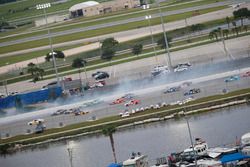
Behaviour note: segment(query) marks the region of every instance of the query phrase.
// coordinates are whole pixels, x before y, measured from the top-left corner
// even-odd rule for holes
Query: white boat
[[[241,152],[245,155],[246,155],[250,156],[250,132],[245,134],[241,137],[241,140],[242,148]]]
[[[146,155],[142,155],[142,154],[138,152],[136,155],[136,153],[132,153],[132,155],[128,160],[124,161],[123,160],[122,166],[125,167],[149,167],[148,160],[147,156]]]
[[[208,146],[206,142],[199,138],[196,138],[196,143],[194,145],[194,150],[192,146],[191,146],[183,151],[182,156],[192,156],[194,155],[194,151],[196,155],[201,156],[206,155],[207,153]]]
[[[246,145],[250,146],[250,132],[245,134],[241,137],[241,143],[244,147]]]

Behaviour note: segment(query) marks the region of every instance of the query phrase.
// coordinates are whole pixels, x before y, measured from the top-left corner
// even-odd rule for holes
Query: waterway
[[[137,152],[139,151],[149,156],[150,163],[153,164],[156,158],[166,156],[172,152],[180,151],[188,147],[190,144],[186,122],[184,118],[176,120],[172,120],[133,127],[125,130],[119,130],[114,135],[117,158],[119,162],[128,159],[132,151]],[[235,143],[236,139],[241,137],[245,133],[250,132],[250,124],[249,120],[250,116],[250,105],[241,105],[239,106],[229,107],[212,112],[199,114],[188,118],[190,125],[193,137],[200,137],[207,141],[209,147],[229,145]],[[0,167],[68,167],[70,166],[67,148],[66,141],[43,145],[35,148],[29,149],[4,157],[0,157]],[[109,138],[102,135],[97,135],[93,136],[87,136],[74,139],[75,146],[73,150],[73,163],[74,167],[106,167],[112,160],[112,155]]]

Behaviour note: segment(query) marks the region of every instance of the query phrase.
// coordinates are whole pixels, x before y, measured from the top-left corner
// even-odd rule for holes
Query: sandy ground
[[[146,36],[149,36],[150,34],[148,27],[144,27],[146,28],[142,28],[121,32],[104,35],[98,37],[94,37],[86,39],[81,40],[73,41],[57,44],[54,45],[54,47],[64,46],[68,44],[77,43],[81,43],[93,41],[99,41],[99,39],[104,39],[108,37],[113,37],[120,42],[122,42],[127,41]],[[220,19],[225,18],[228,16],[232,16],[233,8],[229,8],[222,10],[205,14],[188,18],[187,20],[187,24],[189,25],[210,21],[216,19]],[[45,61],[44,57],[38,57],[40,58],[35,58],[30,60],[24,61],[17,63],[0,67],[0,74],[4,73],[21,68],[26,67],[28,63],[32,62],[37,63],[41,63]],[[95,49],[99,47],[99,42],[94,42],[94,43],[71,49],[65,50],[64,51],[65,55],[68,56]],[[166,31],[167,31],[179,28],[185,27],[185,20],[182,20],[178,21],[172,22],[164,24]],[[44,48],[48,46],[44,46],[42,47],[29,49],[10,53],[8,53],[8,55],[26,53],[33,51],[44,49]],[[153,35],[162,32],[162,26],[160,25],[155,25],[157,26],[152,26]],[[250,8],[250,4],[244,4],[249,8]]]

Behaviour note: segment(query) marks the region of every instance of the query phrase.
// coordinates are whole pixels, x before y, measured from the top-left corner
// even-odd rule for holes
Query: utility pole
[[[67,149],[69,157],[70,163],[70,167],[73,167],[73,154],[74,142],[73,141],[69,141],[67,144]]]
[[[150,18],[151,20],[151,14],[150,16],[147,9],[149,9],[149,5],[146,0],[146,5],[143,5],[143,9],[146,10],[147,10],[147,16],[146,14],[145,18],[148,22],[148,24],[150,32],[151,38],[151,42],[153,46],[154,54],[156,61],[157,63],[158,61],[156,53],[156,50],[154,44],[154,42],[155,44],[153,35],[152,30],[151,23]]]
[[[52,56],[54,69],[56,74],[57,84],[59,87],[59,78],[58,73],[57,66],[55,58],[55,54],[52,44],[52,39],[50,33],[50,29],[48,25],[48,23],[46,9],[47,8],[51,7],[51,4],[49,3],[44,3],[46,4],[42,4],[36,5],[36,9],[41,10],[39,9],[43,9],[44,12],[46,25],[48,33],[49,41],[49,42],[51,53],[48,54]]]
[[[163,17],[160,5],[158,1],[159,0],[156,0],[158,9],[160,14],[162,28],[163,30],[164,38],[166,45],[165,49],[167,53],[168,62],[168,66],[171,71],[172,71],[172,67],[173,69],[172,65],[170,53],[169,48],[169,46],[166,34],[164,23]]]
[[[7,80],[5,80],[4,85],[5,90],[6,94],[7,97],[8,95],[8,91],[7,84]]]
[[[186,110],[186,108],[184,108],[184,117],[186,121],[188,129],[189,136],[192,148],[192,149],[194,156],[195,162],[195,166],[197,167],[197,160],[196,153],[194,149],[194,143],[193,143],[191,131],[188,119],[186,116],[186,112],[185,114]]]

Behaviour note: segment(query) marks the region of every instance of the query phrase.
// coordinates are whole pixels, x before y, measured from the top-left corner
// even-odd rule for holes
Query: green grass
[[[24,54],[16,55],[5,57],[0,57],[0,67],[6,65],[6,63],[9,64],[13,64],[19,62],[19,60],[23,61],[28,60],[31,58],[39,57],[45,55],[45,53],[48,53],[48,49],[45,50],[32,52]],[[96,51],[90,51],[67,57],[65,62],[63,61],[59,62],[59,64],[70,64],[74,58],[75,59],[77,57],[81,57],[85,59],[90,57],[94,57],[99,55],[99,50],[94,50]],[[147,37],[143,37],[138,39],[133,40],[122,43],[122,46],[126,46],[118,50],[120,50],[128,49],[136,43],[140,43],[144,45],[152,43],[151,42],[151,38],[152,37],[148,36]],[[190,30],[185,28],[175,30],[167,32],[168,36],[178,36],[189,33],[192,31]],[[209,28],[215,26],[225,23],[225,19],[220,19],[218,20],[211,21],[204,23],[203,23],[206,28]],[[82,46],[85,44],[76,44],[78,45],[73,45],[68,47],[64,47],[56,48],[58,50],[64,50],[80,46]],[[52,66],[47,67],[52,63],[41,63],[43,64],[39,64],[46,69],[47,68],[51,67]],[[155,34],[154,36],[156,42],[159,39],[162,34],[161,32],[160,34]],[[174,43],[173,46],[179,45],[178,43]],[[179,44],[186,42],[187,41],[183,41]],[[196,39],[191,42],[197,41]],[[22,57],[23,59],[19,58]]]
[[[88,66],[93,65],[94,65],[105,62],[107,61],[101,59],[88,62],[87,70],[93,70],[99,68],[110,66],[111,64],[114,65],[123,63],[131,61],[145,58],[154,56],[154,54],[153,53],[142,56],[135,56],[132,53],[127,53],[129,54],[125,54],[114,57],[113,60],[118,60],[126,57],[131,57],[130,59],[128,60],[124,60],[116,62],[109,63],[95,67],[93,67],[89,68]],[[25,76],[17,76],[20,74],[16,73],[12,74],[13,73],[8,73],[8,74],[0,76],[0,80],[8,80],[8,83],[12,83],[24,80],[30,79],[33,78],[29,75]],[[68,67],[63,65],[64,61],[60,60],[61,61],[57,61],[58,66],[58,70],[59,72],[63,72],[65,73],[60,75],[63,76],[76,73],[77,73],[77,70],[72,71],[68,71],[73,69],[69,63]],[[54,70],[51,65],[52,65],[51,61],[39,66],[43,68],[46,67],[47,68],[44,79],[49,79],[54,78],[54,75],[47,77],[45,76],[47,75],[54,74]],[[207,41],[191,45],[189,46],[185,46],[178,48],[174,49],[170,48],[171,52],[180,50],[188,48],[202,45],[214,42],[214,40],[209,40]],[[72,61],[74,57],[79,57],[84,58],[84,56],[89,55],[88,51],[87,53],[77,55],[70,57]],[[152,52],[153,51],[152,47],[151,49],[144,49],[143,52],[144,53]],[[184,42],[178,42],[180,47],[183,43],[188,43],[185,39]],[[250,32],[249,32],[245,34],[241,34],[240,36],[249,35],[250,33]],[[161,54],[165,52],[162,50],[163,51],[158,51],[157,55],[158,54]],[[138,41],[142,41],[146,39],[144,38],[142,39],[137,39]],[[238,36],[233,36],[229,38],[229,39],[237,37]],[[192,42],[196,41],[196,39],[192,39],[191,43]],[[156,50],[161,49],[158,47],[156,47]],[[171,45],[175,46],[175,42]],[[202,41],[203,37],[199,39]],[[137,42],[132,42],[135,43]],[[130,56],[134,56],[134,57],[133,57]]]
[[[95,25],[100,24],[117,21],[123,20],[136,17],[143,16],[147,15],[147,13],[145,10],[139,9],[129,9],[130,13],[127,11],[116,12],[116,15],[112,14],[111,13],[112,18],[108,18],[105,14],[105,17],[100,20],[96,21],[95,18],[100,18],[100,16],[90,17],[85,18],[81,19],[75,19],[79,22],[81,23],[77,24],[76,24],[74,20],[74,24],[72,24],[72,22],[67,23],[67,22],[63,24],[63,27],[61,27],[62,25],[51,27],[51,32],[55,32],[67,30],[82,27],[92,26]],[[215,0],[202,0],[204,1],[194,2],[193,2],[189,4],[177,5],[179,6],[166,7],[162,9],[162,12],[171,11],[186,8],[201,5],[207,4],[214,3],[217,1]],[[0,39],[0,42],[2,42],[20,39],[38,35],[46,34],[48,32],[46,31],[38,31],[40,32],[36,32],[20,35],[13,37],[11,37]],[[159,12],[158,9],[153,8],[147,11],[149,11],[148,13],[151,14],[157,13]],[[120,16],[120,14],[125,14],[127,15]],[[138,12],[132,12],[130,11],[135,11],[134,10]],[[85,22],[88,21],[90,22]]]
[[[37,1],[31,0],[25,0],[27,1],[23,1],[15,3],[9,3],[1,5],[0,6],[0,15],[6,20],[10,20],[19,19],[27,17],[30,17],[32,12],[32,16],[44,15],[43,14],[43,10],[38,10],[34,7],[38,4],[48,3],[48,2],[52,3],[51,7],[47,9],[47,12],[50,13],[57,12],[55,11],[67,10],[72,6],[75,4],[83,2],[82,0],[78,0],[68,1],[67,3],[59,4],[53,4],[54,0],[41,0]],[[9,12],[9,10],[14,10],[17,12],[11,13]],[[102,0],[97,0],[97,2],[102,2]]]
[[[87,31],[63,36],[61,36],[53,38],[53,43],[55,44],[69,41],[81,39],[101,35],[117,32],[134,29],[137,28],[149,26],[147,21],[137,21],[139,22],[135,22],[124,25],[113,26],[112,28],[110,27],[94,30]],[[41,40],[40,40],[28,42],[23,43],[10,46],[1,47],[0,54],[3,53],[31,48],[48,45],[48,39],[43,39]],[[182,14],[172,15],[164,18],[165,22],[169,22],[184,19],[192,16],[193,12],[187,12]],[[219,7],[201,10],[200,14],[210,13],[209,12],[220,10],[226,8],[224,5],[223,7]],[[160,18],[154,18],[156,19],[151,19],[151,24],[154,25],[160,24]]]
[[[216,105],[221,104],[232,101],[249,98],[250,87],[249,89],[244,89],[235,91],[227,94],[221,95],[217,95],[201,98],[191,102],[187,103],[182,106],[176,105],[172,106],[168,106],[158,109],[152,109],[139,113],[137,113],[129,117],[131,119],[124,119],[117,116],[112,116],[103,118],[95,121],[89,122],[85,122],[69,125],[61,128],[47,129],[44,133],[40,134],[36,134],[22,135],[17,136],[6,139],[0,139],[0,144],[11,143],[16,142],[22,140],[27,140],[21,144],[34,143],[44,141],[48,139],[55,139],[59,137],[72,135],[99,130],[104,126],[99,124],[105,123],[107,124],[112,121],[117,121],[113,123],[116,126],[124,125],[138,121],[141,121],[149,118],[158,117],[162,117],[182,111],[184,107],[189,111],[196,109],[202,109],[202,108]],[[76,128],[81,128],[81,129],[69,132],[64,131],[78,129]],[[54,134],[52,133],[65,132],[60,134]],[[31,139],[34,137],[40,137],[36,139]],[[45,135],[53,135],[51,136],[43,136]],[[90,125],[91,127],[86,128]]]
[[[0,57],[0,67],[3,66],[4,66],[8,64],[14,64],[22,61],[29,60],[31,59],[40,57],[46,55],[49,51],[50,53],[50,49],[44,49],[46,50],[37,51],[24,54],[13,55],[13,56]],[[54,48],[54,49],[59,50],[65,50],[75,48],[75,47],[79,47],[84,45],[86,44],[77,44],[75,45],[63,47]],[[34,63],[36,63],[35,61]]]

